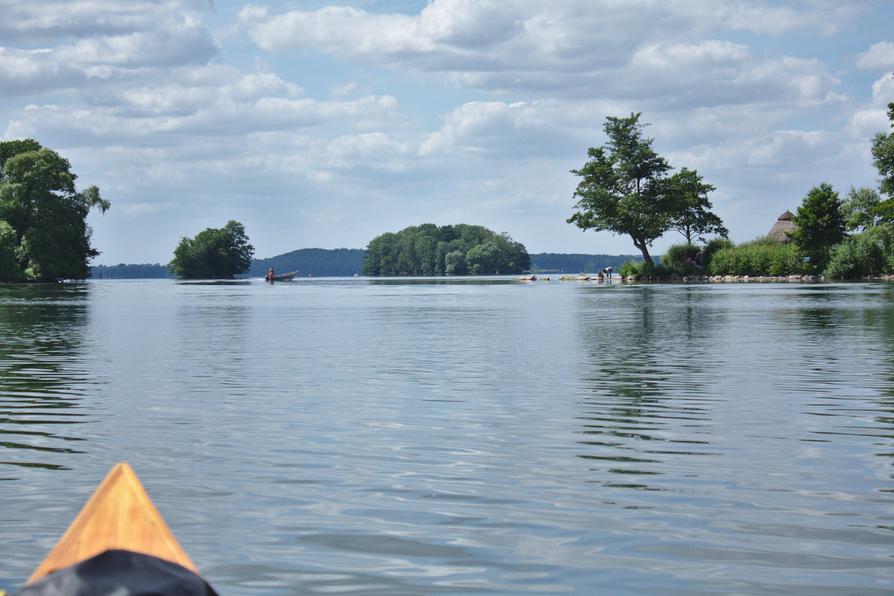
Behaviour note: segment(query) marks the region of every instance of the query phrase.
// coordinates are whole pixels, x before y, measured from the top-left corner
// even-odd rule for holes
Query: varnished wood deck
[[[45,559],[30,576],[27,583],[32,583],[55,571],[77,563],[110,549],[123,549],[147,554],[176,563],[198,574],[196,568],[178,542],[153,504],[133,470],[127,463],[119,463],[111,470],[58,542]]]

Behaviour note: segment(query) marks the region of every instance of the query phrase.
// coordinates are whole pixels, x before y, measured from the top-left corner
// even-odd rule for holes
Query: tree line
[[[153,263],[155,264],[127,264],[121,263],[116,265],[94,265],[90,267],[89,277],[96,279],[127,279],[170,278],[174,276],[169,267],[165,264]]]
[[[523,244],[514,241],[506,234],[498,234],[482,226],[462,224],[441,226],[423,224],[410,227],[395,233],[385,233],[371,240],[366,250],[362,265],[362,274],[373,276],[416,276],[512,274],[528,270],[532,263]],[[253,248],[248,242],[244,227],[239,222],[230,221],[223,229],[208,228],[193,238],[186,237],[182,239],[169,266],[174,274],[182,278],[213,278],[230,277],[251,270],[258,272],[266,271],[265,265],[280,273],[300,269],[299,251],[263,261],[252,261]],[[345,250],[347,256],[355,257],[356,253]]]
[[[878,132],[870,142],[873,162],[880,176],[878,188],[852,186],[843,199],[829,183],[822,183],[810,189],[793,217],[794,229],[787,233],[791,242],[785,245],[761,239],[737,246],[726,246],[716,252],[709,265],[709,273],[717,275],[780,275],[803,274],[820,275],[835,279],[854,279],[894,274],[894,133]],[[889,126],[894,130],[894,101],[888,105]]]
[[[618,270],[626,262],[633,261],[641,258],[629,255],[586,254],[576,253],[531,253],[531,273],[596,273],[608,267]]]
[[[244,274],[251,277],[263,277],[269,267],[273,267],[278,272],[298,271],[301,276],[324,277],[349,277],[362,274],[366,255],[366,249],[330,249],[309,248],[296,250],[269,258],[254,258],[248,271]],[[626,262],[641,258],[637,256],[575,253],[530,253],[530,272],[535,273],[594,273],[609,266],[617,270]],[[167,264],[121,264],[114,265],[91,265],[89,278],[100,279],[175,278]]]
[[[574,193],[575,211],[567,221],[583,229],[604,230],[629,237],[643,256],[643,263],[630,263],[623,267],[622,274],[658,278],[674,273],[682,275],[698,271],[724,275],[784,275],[808,273],[838,278],[852,278],[894,273],[894,133],[878,133],[872,140],[873,161],[880,175],[880,188],[851,188],[843,201],[830,184],[822,183],[809,190],[793,219],[794,228],[789,234],[789,244],[764,237],[735,247],[727,238],[728,232],[720,218],[713,213],[708,194],[715,189],[694,170],[683,168],[673,175],[668,161],[653,150],[653,139],[646,137],[640,113],[625,117],[607,117],[604,125],[607,141],[603,146],[589,149],[587,162],[580,168],[572,171],[580,180]],[[673,229],[682,234],[686,242],[669,248],[659,266],[648,253],[653,241]],[[894,105],[893,101],[888,107],[888,117],[894,129]],[[704,246],[695,246],[693,239],[701,241]]]
[[[298,271],[301,276],[331,276],[348,277],[361,273],[366,253],[363,249],[328,249],[309,248],[296,250],[269,258],[253,260],[248,272],[250,276],[262,277],[271,266],[277,272]]]
[[[712,209],[709,193],[716,189],[696,171],[684,167],[674,174],[668,161],[653,149],[653,139],[646,137],[640,113],[624,117],[607,117],[604,125],[607,141],[603,146],[588,149],[588,162],[571,173],[581,178],[573,195],[577,202],[567,221],[582,229],[605,230],[628,236],[642,255],[642,264],[629,264],[626,271],[653,276],[692,268],[718,274],[780,275],[803,272],[848,278],[894,273],[894,132],[877,134],[872,141],[873,161],[880,175],[879,188],[851,188],[844,200],[825,182],[809,190],[795,216],[789,246],[763,238],[737,247],[727,240],[728,230]],[[91,231],[85,220],[93,207],[105,212],[110,206],[93,185],[78,192],[69,161],[32,139],[0,142],[0,281],[41,281],[88,276],[88,261],[100,253],[90,245]],[[525,247],[507,234],[498,234],[482,226],[422,224],[372,238],[366,250],[361,272],[371,276],[512,274],[530,270],[533,262]],[[223,228],[208,228],[193,237],[182,238],[167,269],[183,278],[231,277],[250,270],[254,250],[241,223],[232,219]],[[661,266],[656,264],[649,251],[653,242],[668,231],[679,231],[686,243],[669,248]],[[887,106],[890,125],[894,129],[894,101]]]

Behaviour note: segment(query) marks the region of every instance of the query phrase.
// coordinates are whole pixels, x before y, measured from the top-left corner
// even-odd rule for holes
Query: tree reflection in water
[[[24,467],[38,467],[48,469],[69,469],[63,464],[65,455],[82,452],[76,447],[82,438],[73,433],[73,425],[84,422],[84,415],[79,409],[90,374],[86,367],[78,366],[79,359],[72,355],[83,350],[85,329],[87,324],[89,288],[87,284],[23,284],[19,285],[0,285],[0,448],[1,478],[8,479],[9,470]]]
[[[656,478],[678,467],[669,460],[710,454],[710,420],[712,399],[709,388],[712,355],[708,350],[713,337],[723,325],[724,311],[716,295],[705,301],[703,287],[678,288],[672,293],[663,287],[639,286],[612,292],[586,291],[580,295],[579,332],[587,369],[583,387],[580,444],[588,449],[578,456],[592,462],[595,481],[608,487],[654,491],[670,489]]]

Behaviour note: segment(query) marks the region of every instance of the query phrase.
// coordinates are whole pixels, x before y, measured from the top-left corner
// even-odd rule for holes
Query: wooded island
[[[363,273],[372,276],[415,276],[515,274],[530,270],[531,262],[527,250],[521,243],[514,242],[508,234],[498,234],[482,226],[462,224],[441,226],[433,224],[423,224],[406,228],[396,233],[387,233],[376,237],[369,243]]]

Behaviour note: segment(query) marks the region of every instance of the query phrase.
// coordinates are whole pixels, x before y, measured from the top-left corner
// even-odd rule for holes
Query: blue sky
[[[363,248],[375,235],[426,222],[479,224],[510,235],[534,252],[634,253],[628,237],[582,231],[564,222],[572,212],[575,177],[567,171],[584,163],[587,147],[601,144],[604,117],[642,111],[657,149],[676,167],[696,169],[717,188],[711,198],[736,242],[765,234],[781,211],[795,209],[812,185],[830,181],[842,194],[851,186],[876,186],[868,145],[873,133],[889,130],[884,106],[894,99],[894,2],[795,0],[789,2],[662,0],[502,0],[222,2],[202,1],[0,0],[0,135],[5,139],[32,137],[67,156],[83,184],[97,184],[113,205],[109,213],[89,216],[101,264],[169,261],[180,237],[236,219],[244,223],[259,258],[304,247]],[[654,244],[656,254],[681,238],[671,232]]]

